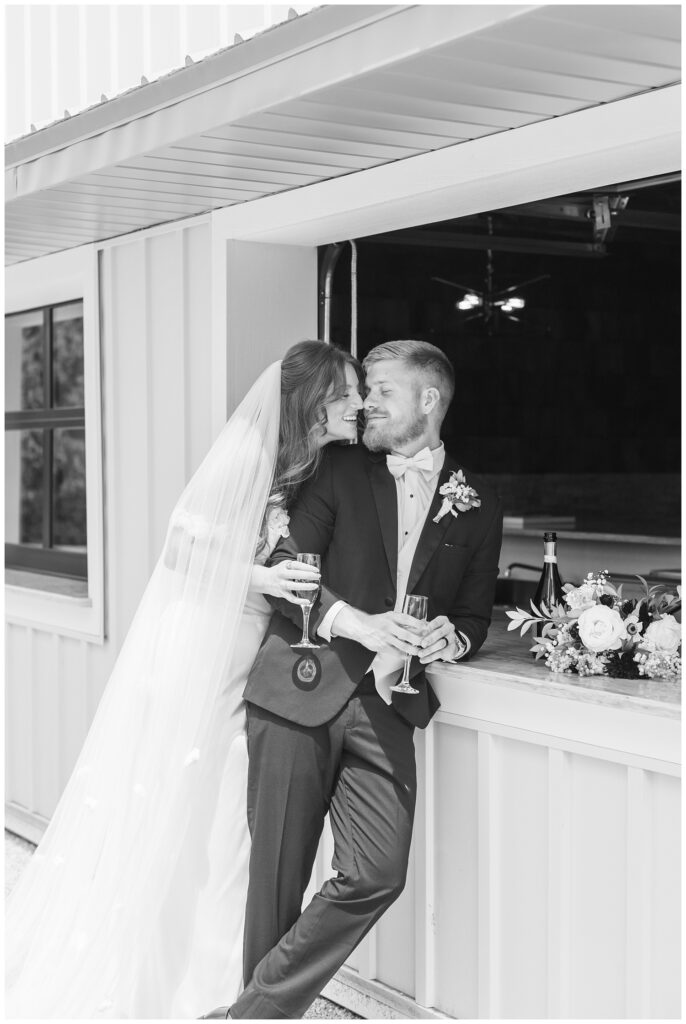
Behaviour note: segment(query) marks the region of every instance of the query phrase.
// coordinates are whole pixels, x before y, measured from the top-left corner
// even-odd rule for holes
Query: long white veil
[[[147,586],[112,673],[77,764],[43,840],[7,903],[6,940],[7,970],[6,1017],[167,1016],[165,1012],[142,1013],[136,1000],[141,968],[155,953],[155,934],[176,878],[182,877],[189,834],[196,845],[205,841],[197,814],[198,800],[207,796],[206,755],[217,726],[218,703],[234,653],[252,565],[273,477],[278,441],[281,363],[274,363],[261,375],[223,430],[174,508],[162,554]]]

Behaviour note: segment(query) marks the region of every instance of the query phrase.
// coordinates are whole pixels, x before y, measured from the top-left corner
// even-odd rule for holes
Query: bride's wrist
[[[269,593],[268,586],[269,574],[266,566],[259,564],[253,564],[251,572],[249,589],[254,592],[265,594]]]

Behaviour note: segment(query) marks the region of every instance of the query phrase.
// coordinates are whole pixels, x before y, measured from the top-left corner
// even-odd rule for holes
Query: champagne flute
[[[295,587],[294,592],[297,596],[307,601],[307,604],[301,606],[303,621],[303,634],[301,640],[296,643],[289,645],[293,648],[302,648],[319,649],[320,645],[311,642],[308,634],[310,613],[319,593],[319,588],[315,589],[299,589]],[[296,560],[305,564],[313,566],[320,570],[321,566],[320,554],[312,553],[297,553]],[[312,577],[307,577],[308,582]]]
[[[403,612],[419,620],[426,621],[428,616],[428,596],[413,594],[407,594],[404,599],[403,606]],[[420,692],[409,684],[409,677],[411,661],[411,655],[406,653],[402,680],[394,686],[390,686],[390,690],[399,693],[416,694]]]

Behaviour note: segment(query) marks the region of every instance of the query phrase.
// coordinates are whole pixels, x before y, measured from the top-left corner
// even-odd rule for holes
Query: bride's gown
[[[250,840],[247,819],[247,773],[246,716],[241,694],[273,612],[263,595],[249,592],[241,619],[238,640],[230,670],[218,701],[216,721],[207,752],[207,770],[190,825],[185,847],[162,914],[147,969],[141,973],[140,987],[135,999],[138,1015],[196,1018],[216,1006],[234,1002],[242,987],[243,924],[247,892]],[[280,535],[279,514],[268,523],[267,546],[256,560],[263,565]],[[197,838],[207,836],[209,820],[209,843],[199,842]]]
[[[98,969],[88,970],[88,948],[84,949],[83,971],[73,978],[61,979],[56,1005],[40,989],[37,967],[28,957],[28,968],[11,988],[6,1001],[6,1017],[153,1018],[197,1018],[215,1006],[233,1003],[242,986],[242,950],[250,842],[247,820],[247,769],[246,718],[241,693],[271,617],[271,609],[264,596],[249,591],[241,617],[232,660],[218,696],[205,750],[192,751],[189,760],[196,762],[188,792],[192,805],[180,850],[170,851],[174,865],[158,919],[148,923],[150,939],[144,957],[125,948],[99,949],[93,961],[112,968],[107,985]],[[287,532],[287,516],[279,511],[267,518],[267,545],[256,561],[263,563],[280,536]],[[178,607],[170,606],[160,624],[156,657],[165,658],[165,630],[179,630]],[[80,936],[65,934],[66,942],[79,942]]]

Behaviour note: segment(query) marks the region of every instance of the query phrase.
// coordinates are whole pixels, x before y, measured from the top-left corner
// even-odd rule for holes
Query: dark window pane
[[[84,390],[83,375],[84,371],[83,348],[83,303],[79,301],[54,308],[52,312],[53,322],[53,407],[82,407],[84,403]]]
[[[53,542],[55,547],[86,550],[86,487],[85,464],[85,433],[83,429],[54,429],[53,471]]]
[[[15,411],[42,408],[44,404],[44,382],[45,376],[43,310],[10,315],[6,317],[5,358],[5,411]]]
[[[43,521],[43,486],[44,434],[42,430],[18,430],[5,432],[5,461],[6,486],[5,495],[5,529],[7,542],[18,544],[41,544]]]

